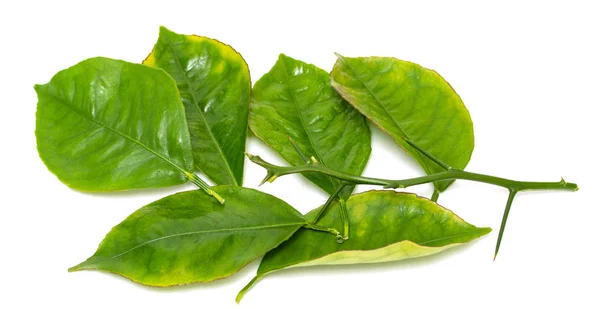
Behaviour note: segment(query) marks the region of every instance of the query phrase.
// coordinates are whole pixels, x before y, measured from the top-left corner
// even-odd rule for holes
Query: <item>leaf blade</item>
[[[442,172],[442,168],[409,145],[404,139],[408,139],[454,168],[464,169],[469,161],[474,147],[473,125],[469,113],[461,99],[452,88],[437,72],[422,67],[416,64],[392,58],[382,57],[372,57],[350,58],[338,55],[338,59],[331,73],[332,85],[345,99],[377,126],[389,135],[420,164],[427,174]],[[437,190],[444,191],[452,181],[435,182]]]
[[[348,104],[330,87],[328,73],[317,67],[281,54],[272,69],[257,81],[253,89],[253,98],[250,109],[249,125],[252,132],[267,145],[273,149],[291,165],[300,165],[306,163],[287,138],[293,139],[301,151],[309,157],[313,156],[321,163],[329,167],[349,173],[358,175],[363,171],[370,154],[370,131],[365,119]],[[328,193],[334,193],[340,182],[328,176],[314,173],[305,173],[304,176]]]
[[[242,185],[243,178],[244,155],[251,84],[248,67],[242,56],[229,46],[214,39],[192,35],[180,35],[161,26],[158,40],[151,53],[144,61],[145,65],[163,69],[176,81],[186,110],[186,116],[189,128],[196,167],[203,172],[217,184],[227,184]]]
[[[200,282],[207,282],[231,275],[251,261],[265,253],[287,239],[306,222],[302,215],[283,201],[259,191],[230,185],[213,187],[215,191],[228,200],[224,206],[199,191],[188,191],[169,196],[141,208],[111,230],[92,257],[73,267],[69,271],[92,269],[107,271],[121,275],[141,284],[161,287]]]
[[[93,58],[81,62],[56,74],[48,84],[34,86],[38,97],[36,120],[36,141],[40,157],[46,165],[62,182],[75,189],[87,191],[108,191],[176,185],[188,181],[184,171],[193,167],[193,160],[182,106],[175,84],[166,73],[137,64],[105,58]]]
[[[339,245],[328,235],[307,230],[299,230],[295,235],[265,256],[257,272],[257,278],[241,291],[237,301],[259,279],[272,272],[293,267],[300,267],[318,265],[331,265],[386,262],[431,255],[472,240],[491,232],[490,228],[478,228],[466,222],[451,212],[424,198],[411,194],[388,191],[370,191],[360,194],[352,195],[346,202],[350,224],[350,239]],[[342,224],[336,207],[329,207],[319,224],[339,229]],[[306,215],[308,221],[318,212],[318,208]]]

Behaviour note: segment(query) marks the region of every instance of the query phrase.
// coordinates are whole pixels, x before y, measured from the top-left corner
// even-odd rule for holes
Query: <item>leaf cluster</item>
[[[264,256],[255,277],[238,295],[238,301],[257,280],[272,272],[292,267],[383,262],[431,255],[488,234],[492,229],[475,227],[436,203],[437,197],[458,178],[503,186],[510,192],[496,253],[514,196],[520,191],[537,189],[576,190],[578,186],[564,181],[553,183],[516,181],[464,171],[474,149],[473,126],[470,115],[460,97],[439,74],[414,63],[383,57],[348,58],[340,55],[330,73],[309,64],[281,54],[271,70],[252,85],[247,63],[232,47],[211,38],[178,34],[161,27],[157,43],[142,64],[99,57],[85,60],[56,74],[48,84],[34,86],[38,96],[36,120],[37,149],[43,162],[63,183],[76,190],[100,192],[165,187],[191,182],[201,189],[174,194],[140,208],[111,230],[90,258],[68,270],[73,271],[92,269],[119,274],[141,284],[163,287],[215,280],[232,275],[254,259]],[[300,173],[330,196],[325,203],[304,215],[282,200],[260,191],[243,187],[244,154],[248,129],[289,163],[288,167],[276,166],[248,153],[249,160],[266,168],[269,183],[286,174]],[[371,134],[369,122],[385,132],[420,165],[426,175],[414,179],[388,180],[361,176],[371,153]],[[369,184],[392,188],[406,187],[425,183],[434,183],[434,196],[430,199],[391,190],[375,190],[353,195],[355,184]],[[199,176],[200,171],[216,185],[211,186]]]

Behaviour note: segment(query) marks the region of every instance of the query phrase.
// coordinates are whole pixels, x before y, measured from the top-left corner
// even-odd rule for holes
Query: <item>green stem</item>
[[[269,181],[273,181],[278,177],[290,174],[309,172],[316,172],[324,174],[355,184],[379,185],[388,188],[406,188],[412,186],[428,183],[441,180],[453,180],[460,179],[491,184],[504,187],[510,190],[522,191],[529,190],[559,190],[578,191],[577,184],[567,182],[563,179],[557,182],[533,182],[512,180],[499,177],[475,173],[454,169],[434,174],[418,177],[400,180],[392,180],[359,176],[349,174],[334,170],[318,163],[308,163],[304,165],[287,167],[270,164],[259,157],[247,154],[251,161],[265,168],[271,176]]]
[[[336,242],[341,243],[348,239],[348,234],[349,224],[345,207],[345,203],[340,199],[339,201],[340,211],[342,211],[341,216],[344,228],[344,234],[343,236],[336,230],[332,228],[328,229],[329,228],[323,228],[331,231],[335,231],[334,235],[336,235]],[[319,210],[319,211],[313,220],[312,224],[316,224],[336,198],[340,196],[339,195],[348,184],[346,183],[341,183],[336,189],[330,196],[326,202]],[[346,217],[343,216],[346,215]]]
[[[320,219],[325,212],[326,210],[338,196],[340,193],[346,186],[347,185],[343,184],[337,187],[333,194],[332,193],[326,202],[319,210],[319,211],[312,222],[314,224],[316,224]]]
[[[225,200],[217,193],[205,182],[198,176],[196,174],[188,172],[185,172],[186,176],[188,177],[189,181],[193,183],[208,194],[214,197],[220,204],[224,204]]]
[[[345,202],[345,200],[340,198],[338,203],[341,219],[342,217],[344,231],[343,238],[344,241],[349,239],[349,218]]]
[[[258,275],[253,278],[247,285],[242,288],[238,294],[236,298],[236,303],[240,304],[239,303],[248,290],[259,280],[264,276],[264,274],[262,275]]]
[[[461,179],[491,184],[503,187],[509,189],[509,196],[501,225],[499,236],[498,236],[494,258],[495,259],[498,253],[512,203],[517,193],[521,191],[532,190],[557,190],[578,191],[578,186],[574,183],[567,182],[563,179],[557,182],[537,182],[519,181],[493,176],[469,172],[452,168],[429,154],[417,148],[420,151],[428,157],[446,169],[446,171],[430,175],[400,180],[393,180],[365,177],[352,175],[331,169],[316,162],[310,162],[301,166],[284,167],[271,164],[263,160],[259,156],[248,155],[251,161],[267,169],[269,181],[273,181],[278,177],[285,175],[297,173],[312,172],[322,173],[349,183],[358,184],[379,185],[385,188],[406,188],[411,186],[434,182],[441,180],[452,180]],[[432,200],[437,200],[439,193],[437,190],[433,192]]]
[[[432,195],[430,199],[431,200],[435,202],[437,202],[440,194],[440,191],[436,188],[435,187]]]
[[[325,232],[329,233],[333,235],[338,239],[343,236],[335,229],[333,228],[329,228],[315,224],[306,222],[303,227],[309,229],[311,229],[317,231]]]

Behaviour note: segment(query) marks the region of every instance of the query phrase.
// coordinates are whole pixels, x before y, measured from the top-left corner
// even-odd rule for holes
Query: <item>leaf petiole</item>
[[[432,201],[437,202],[440,194],[440,191],[436,188],[434,188],[434,191],[430,199]]]
[[[349,239],[349,219],[345,200],[341,198],[340,197],[338,204],[341,218],[342,218],[344,230],[343,237],[343,241],[345,241]]]
[[[326,232],[336,236],[337,241],[339,242],[343,237],[336,228],[330,228],[307,222],[303,227],[309,229],[311,229],[317,231]]]
[[[324,205],[322,206],[317,214],[311,223],[315,224],[318,222],[323,215],[327,209],[339,195],[343,190],[346,186],[344,183],[336,188],[336,191],[332,194],[330,196]]]
[[[189,180],[208,194],[214,197],[220,204],[224,204],[225,200],[217,193],[205,182],[198,176],[196,174],[188,172],[184,172]]]
[[[326,202],[319,210],[316,216],[312,221],[313,224],[317,224],[320,219],[335,199],[339,197],[341,193],[347,186],[352,185],[346,182],[344,182],[338,185],[333,194],[332,193]],[[349,223],[347,217],[347,212],[344,201],[340,197],[339,202],[340,216],[342,220],[344,228],[344,233],[342,237],[336,230],[336,236],[338,243],[342,243],[346,240],[348,240],[349,228]],[[297,144],[292,138],[288,136],[288,139],[298,154],[306,164],[319,164],[318,160],[313,157],[308,158],[301,150]],[[278,177],[275,175],[267,175],[266,180],[272,182]],[[262,185],[265,181],[263,179]]]

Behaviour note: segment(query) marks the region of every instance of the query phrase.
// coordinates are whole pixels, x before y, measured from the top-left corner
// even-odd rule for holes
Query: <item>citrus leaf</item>
[[[309,230],[300,230],[289,239],[264,257],[257,272],[257,276],[238,295],[238,302],[246,291],[259,279],[272,272],[286,268],[307,266],[387,262],[430,255],[470,241],[490,232],[490,228],[478,228],[466,222],[450,211],[427,199],[412,194],[389,191],[371,191],[351,196],[346,202],[351,238],[339,245],[330,235]],[[332,205],[326,211],[319,224],[325,226],[342,229],[342,222],[338,208]],[[309,221],[315,216],[319,208],[305,215]]]
[[[338,92],[345,99],[376,125],[388,134],[420,164],[428,175],[444,171],[442,168],[407,143],[406,139],[411,141],[440,160],[456,169],[464,169],[469,161],[474,147],[473,125],[468,111],[459,96],[445,80],[435,71],[424,68],[419,65],[393,58],[377,57],[348,58],[338,55],[338,59],[331,73],[332,85]],[[436,189],[443,191],[450,185],[452,181],[435,182]]]
[[[365,118],[339,96],[330,85],[329,76],[327,72],[317,67],[281,54],[272,69],[257,81],[253,89],[253,98],[250,109],[249,124],[254,134],[277,152],[291,165],[301,165],[306,163],[294,148],[289,138],[293,140],[307,157],[313,157],[328,167],[351,174],[360,175],[365,167],[370,154],[370,132]],[[330,194],[334,193],[340,181],[326,175],[314,173],[305,173],[304,176]]]
[[[248,118],[251,85],[248,67],[242,56],[229,46],[213,39],[192,35],[179,35],[161,26],[158,40],[151,53],[142,63],[150,66],[163,69],[175,80],[185,107],[196,169],[202,171],[217,184],[228,184],[241,185],[243,180],[244,155]]]
[[[69,271],[92,269],[106,271],[121,275],[141,284],[164,287],[199,282],[206,282],[229,276],[237,271],[254,259],[261,256],[287,239],[306,222],[302,215],[286,203],[272,196],[256,190],[229,185],[223,185],[212,188],[227,201],[224,205],[219,204],[216,200],[198,190],[179,193],[154,202],[139,209],[110,231],[102,242],[94,255],[79,265],[72,267]]]
[[[142,65],[104,58],[91,58],[56,74],[48,84],[34,86],[38,96],[36,120],[36,136],[39,155],[46,165],[62,182],[75,189],[90,191],[108,191],[176,185],[189,181],[185,171],[193,171],[193,159],[183,107],[175,83],[165,72]]]

